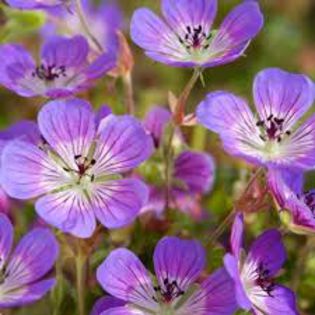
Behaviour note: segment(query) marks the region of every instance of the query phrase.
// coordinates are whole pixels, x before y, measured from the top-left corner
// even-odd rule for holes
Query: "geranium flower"
[[[22,120],[12,125],[8,128],[4,130],[0,131],[0,157],[4,148],[8,143],[14,139],[23,139],[23,140],[34,144],[39,145],[42,139],[41,139],[39,131],[36,123],[32,121],[26,120]],[[12,206],[12,201],[3,189],[1,185],[1,178],[0,180],[0,212],[8,214]],[[2,167],[0,162],[0,173]]]
[[[103,76],[110,70],[115,67],[116,57],[112,52],[103,54],[99,57],[90,63],[88,60],[89,46],[86,39],[82,36],[77,35],[71,38],[56,36],[51,37],[43,44],[39,63],[36,63],[32,57],[22,46],[15,44],[5,44],[0,47],[0,58],[2,61],[0,67],[0,84],[24,97],[43,96],[53,98],[69,96],[77,93],[88,88],[97,79]]]
[[[21,239],[14,251],[12,251],[13,241],[14,236],[13,227],[9,220],[4,214],[0,214],[0,305],[1,309],[22,306],[36,301],[40,299],[55,285],[55,278],[44,278],[53,267],[58,255],[58,244],[53,234],[48,229],[42,228],[34,229]]]
[[[303,75],[289,73],[279,69],[270,68],[262,71],[256,76],[253,89],[255,103],[258,113],[258,118],[255,118],[245,100],[228,92],[220,91],[210,93],[197,109],[197,117],[199,122],[210,130],[219,134],[225,149],[229,154],[239,157],[257,165],[271,167],[290,167],[304,169],[310,169],[315,167],[315,115],[311,116],[306,122],[299,127],[297,123],[310,107],[314,100],[313,83]]]
[[[97,271],[97,279],[104,289],[113,296],[125,302],[124,306],[113,307],[100,314],[105,315],[159,315],[163,314],[186,315],[203,315],[218,314],[223,315],[234,314],[236,307],[232,282],[224,269],[219,269],[200,284],[196,282],[205,266],[205,253],[199,242],[195,241],[182,240],[175,237],[165,237],[156,246],[153,259],[157,281],[154,285],[149,273],[137,256],[129,250],[122,248],[112,251]]]
[[[53,101],[45,105],[38,115],[38,124],[40,132],[47,143],[43,146],[37,146],[21,140],[14,140],[5,146],[2,156],[2,186],[10,196],[19,199],[25,199],[38,198],[35,205],[38,215],[46,222],[64,231],[79,237],[90,237],[96,228],[96,218],[104,225],[109,228],[116,228],[124,226],[132,222],[147,199],[147,188],[142,182],[136,179],[121,179],[121,174],[126,173],[148,158],[152,151],[152,141],[138,121],[130,116],[116,116],[108,114],[97,127],[95,117],[89,104],[82,100],[72,99],[73,100]]]
[[[169,199],[170,206],[188,214],[196,220],[200,220],[203,216],[204,212],[200,204],[200,196],[210,191],[214,182],[215,164],[213,158],[208,154],[189,150],[185,150],[175,156],[171,168],[171,180],[172,180]],[[171,113],[163,107],[155,106],[149,111],[144,120],[144,126],[151,136],[155,145],[156,149],[160,149],[165,139],[165,129],[171,118]],[[143,213],[150,212],[154,212],[157,216],[161,216],[165,210],[167,201],[166,191],[165,186],[151,185],[149,199],[141,211]],[[176,137],[181,138],[178,131]],[[161,177],[165,176],[162,172]]]
[[[254,38],[263,26],[263,17],[260,11],[258,4],[253,1],[243,3],[239,5],[226,17],[221,25],[218,29],[213,29],[212,25],[217,12],[217,0],[198,0],[194,1],[186,0],[161,0],[162,15],[163,13],[163,20],[150,10],[146,8],[141,8],[134,12],[131,23],[131,37],[136,44],[145,50],[146,55],[155,60],[172,66],[183,67],[211,67],[231,62],[240,57],[244,52],[252,38]]]
[[[240,307],[255,314],[278,315],[282,314],[291,315],[297,315],[295,296],[291,290],[275,283],[274,278],[279,271],[286,259],[286,254],[284,246],[282,242],[280,232],[274,229],[268,230],[259,236],[253,243],[246,257],[242,257],[242,243],[244,226],[242,214],[237,214],[232,228],[231,237],[231,253],[226,254],[224,258],[224,263],[227,271],[230,275],[234,282],[237,301]]]
[[[296,233],[302,234],[315,232],[315,189],[307,190],[303,190],[304,182],[304,173],[298,170],[283,169],[279,170],[272,170],[268,172],[268,184],[277,202],[281,208],[280,216],[285,219],[287,212],[289,221],[285,220],[289,228]]]

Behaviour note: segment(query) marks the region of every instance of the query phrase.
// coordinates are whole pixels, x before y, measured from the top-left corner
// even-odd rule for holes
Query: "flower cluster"
[[[259,4],[252,0],[244,1],[236,6],[217,28],[213,26],[218,7],[218,0],[161,0],[162,18],[146,8],[137,9],[130,20],[130,35],[133,42],[142,49],[149,58],[168,66],[194,68],[194,74],[179,96],[169,92],[168,106],[151,106],[143,120],[136,117],[132,82],[133,56],[123,32],[123,16],[116,3],[103,0],[98,6],[91,0],[6,0],[7,9],[37,10],[47,19],[40,32],[41,49],[36,58],[19,43],[0,44],[0,84],[22,97],[42,103],[35,120],[20,120],[0,132],[0,308],[15,308],[36,302],[56,287],[51,296],[55,314],[61,314],[62,296],[68,287],[72,299],[72,285],[77,291],[75,302],[79,315],[86,314],[86,286],[99,285],[109,294],[97,300],[90,315],[232,315],[241,310],[259,315],[299,315],[297,299],[293,290],[274,281],[287,259],[284,231],[307,235],[315,233],[315,189],[303,190],[305,172],[315,169],[315,114],[308,114],[315,100],[314,84],[310,78],[302,74],[294,74],[278,68],[267,68],[259,72],[254,79],[253,93],[257,114],[253,113],[245,99],[226,91],[211,91],[192,113],[186,115],[188,99],[198,79],[207,68],[227,64],[243,56],[250,43],[262,29],[264,20]],[[220,177],[221,163],[218,154],[210,154],[190,145],[189,138],[194,131],[184,129],[198,124],[219,135],[225,152],[248,163],[256,172],[237,198],[227,219],[213,229],[215,218],[204,205],[203,198],[215,190],[215,176]],[[254,220],[246,214],[255,197],[262,205],[276,208],[283,225],[264,230],[253,242],[246,255],[243,247],[244,224]],[[121,82],[125,92],[126,111],[105,105],[100,106],[105,88],[97,98],[91,89],[108,74],[111,78],[110,89],[120,104],[120,94],[115,81]],[[20,234],[26,232],[13,252],[14,229]],[[231,225],[229,245],[218,237]],[[216,250],[222,254],[215,268],[211,264]],[[158,229],[150,229],[143,218],[158,224]],[[179,218],[191,222],[194,228],[186,227]],[[101,293],[91,289],[94,298]],[[230,193],[219,187],[225,197]],[[261,209],[250,209],[251,215]],[[207,230],[198,234],[204,224]],[[30,218],[28,210],[37,215]],[[106,248],[100,247],[105,238]],[[58,258],[58,267],[53,270]]]

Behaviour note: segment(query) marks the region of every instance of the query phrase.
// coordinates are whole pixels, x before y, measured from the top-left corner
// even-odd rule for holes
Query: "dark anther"
[[[196,34],[200,34],[202,31],[202,26],[200,25],[199,24],[197,28],[194,28],[194,33]]]
[[[272,294],[273,289],[274,291],[275,286],[274,282],[271,276],[270,275],[270,271],[262,264],[264,263],[260,263],[256,271],[258,273],[258,277],[256,280],[256,284],[260,286],[264,292],[265,291],[270,297],[273,297]]]
[[[185,293],[185,292],[180,289],[177,283],[177,281],[173,280],[175,281],[170,282],[168,278],[165,278],[163,282],[164,283],[164,287],[163,289],[159,286],[158,286],[153,289],[157,292],[160,292],[164,302],[167,303],[173,302],[172,301],[176,298],[177,298]]]
[[[261,135],[259,135],[260,139],[264,141],[265,143],[267,141],[265,137]]]
[[[287,135],[288,137],[292,133],[288,130],[283,130],[284,128],[284,124],[285,120],[282,118],[278,118],[276,117],[272,114],[270,114],[266,120],[261,120],[257,121],[256,126],[260,128],[261,128],[261,132],[260,137],[263,141],[272,140],[276,141],[279,143],[283,140],[283,136]]]
[[[65,77],[66,77],[66,68],[65,66],[61,66],[57,67],[56,65],[52,65],[48,66],[48,65],[41,64],[40,66],[36,67],[35,71],[32,74],[33,77],[37,77],[42,80],[48,81],[52,81],[62,76]]]
[[[275,117],[274,120],[277,125],[282,125],[284,123],[284,119],[279,119]]]
[[[187,50],[196,49],[207,49],[210,47],[209,40],[210,40],[212,36],[211,32],[208,36],[207,34],[203,29],[202,25],[198,24],[200,25],[194,26],[186,26],[186,28],[187,32],[185,33],[184,37],[180,37],[178,38],[180,43],[184,45]]]
[[[263,120],[261,120],[257,122],[256,125],[256,126],[261,127],[259,126],[264,126],[264,124],[265,124]]]
[[[76,155],[74,156],[75,160],[76,160],[80,159],[82,156],[83,155]]]
[[[95,165],[96,161],[95,159],[92,159],[90,163],[91,165]]]
[[[70,172],[71,170],[69,168],[63,167],[63,170],[67,172]]]
[[[91,176],[91,182],[94,182],[95,179],[95,175],[93,173]]]

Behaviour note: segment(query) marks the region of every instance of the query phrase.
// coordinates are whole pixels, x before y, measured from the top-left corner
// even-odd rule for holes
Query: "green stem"
[[[57,260],[56,265],[56,279],[57,283],[53,291],[52,292],[52,297],[51,297],[53,305],[54,305],[53,315],[59,315],[60,313],[60,307],[62,303],[63,293],[63,280],[62,265],[62,261],[61,257]]]
[[[209,243],[208,241],[209,246],[212,246],[216,240],[220,237],[223,232],[225,231],[226,227],[230,225],[238,209],[234,206],[232,210],[230,212],[214,231],[210,236]],[[264,169],[260,166],[251,177],[242,193],[240,197],[236,203],[244,197],[248,192],[251,188],[255,181]]]
[[[85,290],[86,282],[85,284],[86,278],[86,266],[87,258],[84,254],[79,240],[78,241],[77,251],[76,262],[76,282],[78,305],[78,314],[81,315],[85,315]]]
[[[314,238],[312,237],[307,237],[307,238],[304,244],[301,248],[298,253],[297,261],[295,267],[295,271],[292,278],[292,286],[291,284],[292,289],[296,292],[298,289],[300,284],[301,278],[305,270],[305,265],[307,261],[310,251],[313,247]]]
[[[175,133],[175,127],[172,123],[169,137],[166,144],[165,153],[165,191],[166,203],[166,207],[167,211],[169,209],[171,194],[170,194],[172,182],[172,169],[173,157],[172,144]]]
[[[185,115],[185,109],[187,101],[191,92],[197,81],[200,76],[201,71],[199,68],[195,68],[193,74],[191,78],[185,87],[178,100],[175,110],[174,116],[175,122],[180,123]]]
[[[82,5],[81,0],[76,0],[75,2],[76,6],[76,10],[81,24],[83,28],[87,35],[94,44],[101,54],[104,50],[102,46],[97,39],[92,33],[89,27],[88,23],[84,14],[84,11]]]
[[[135,106],[134,97],[133,87],[132,76],[130,72],[127,73],[127,74],[123,76],[123,81],[125,93],[125,102],[128,114],[134,114],[135,110]]]

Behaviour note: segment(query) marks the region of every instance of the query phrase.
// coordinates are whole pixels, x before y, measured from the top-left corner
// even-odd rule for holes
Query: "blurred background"
[[[207,69],[204,73],[205,86],[198,82],[189,99],[189,112],[193,112],[195,108],[208,92],[220,89],[228,90],[243,96],[252,104],[252,81],[257,72],[268,67],[279,67],[289,71],[305,73],[315,81],[315,0],[261,0],[260,4],[265,18],[264,28],[246,51],[246,55],[235,62],[221,67]],[[174,213],[172,227],[166,232],[197,238],[206,244],[209,233],[224,219],[231,209],[233,201],[246,182],[251,171],[247,164],[230,157],[224,153],[216,136],[198,126],[183,129],[186,140],[193,149],[207,151],[215,157],[217,167],[215,186],[211,193],[203,199],[203,205],[207,212],[207,219],[196,223],[182,213]],[[167,105],[167,95],[169,91],[179,94],[192,74],[192,70],[171,68],[153,61],[145,56],[143,51],[130,42],[128,25],[134,10],[139,7],[147,6],[159,13],[159,0],[121,0],[117,1],[124,15],[124,32],[128,37],[135,60],[133,75],[136,106],[136,115],[141,119],[152,105]],[[297,291],[299,306],[302,314],[315,314],[315,242],[312,238],[288,233],[284,238],[288,252],[288,260],[283,271],[280,275],[279,281]],[[96,283],[92,271],[103,259],[110,249],[118,245],[127,245],[138,254],[148,266],[152,266],[151,257],[155,244],[165,231],[149,231],[144,234],[142,225],[137,224],[129,229],[104,235],[99,244],[99,249],[91,258],[91,278],[88,284],[89,306],[103,293]],[[45,22],[44,12],[25,12],[9,9],[3,4],[0,11],[0,42],[20,42],[28,47],[36,54],[41,42],[39,31]],[[55,291],[45,299],[30,307],[8,312],[13,315],[74,315],[74,291],[71,286],[72,276],[70,266],[64,270],[65,277],[59,277],[59,283]],[[0,125],[2,129],[21,119],[35,119],[38,110],[45,100],[40,98],[22,98],[4,88],[0,88]],[[98,82],[97,86],[81,96],[88,99],[97,107],[104,103],[108,103],[115,113],[124,113],[123,86],[119,79],[105,78]],[[279,218],[271,203],[257,213],[254,208],[247,216],[247,243],[267,227],[280,226]],[[229,236],[229,227],[215,248],[208,248],[208,270],[211,271],[221,265],[224,248]],[[19,235],[24,233],[34,215],[33,207],[29,205],[15,215]],[[232,0],[220,0],[216,27],[222,19],[239,1]],[[315,176],[308,174],[308,184],[311,188],[315,186]],[[51,311],[58,303],[58,314]]]

